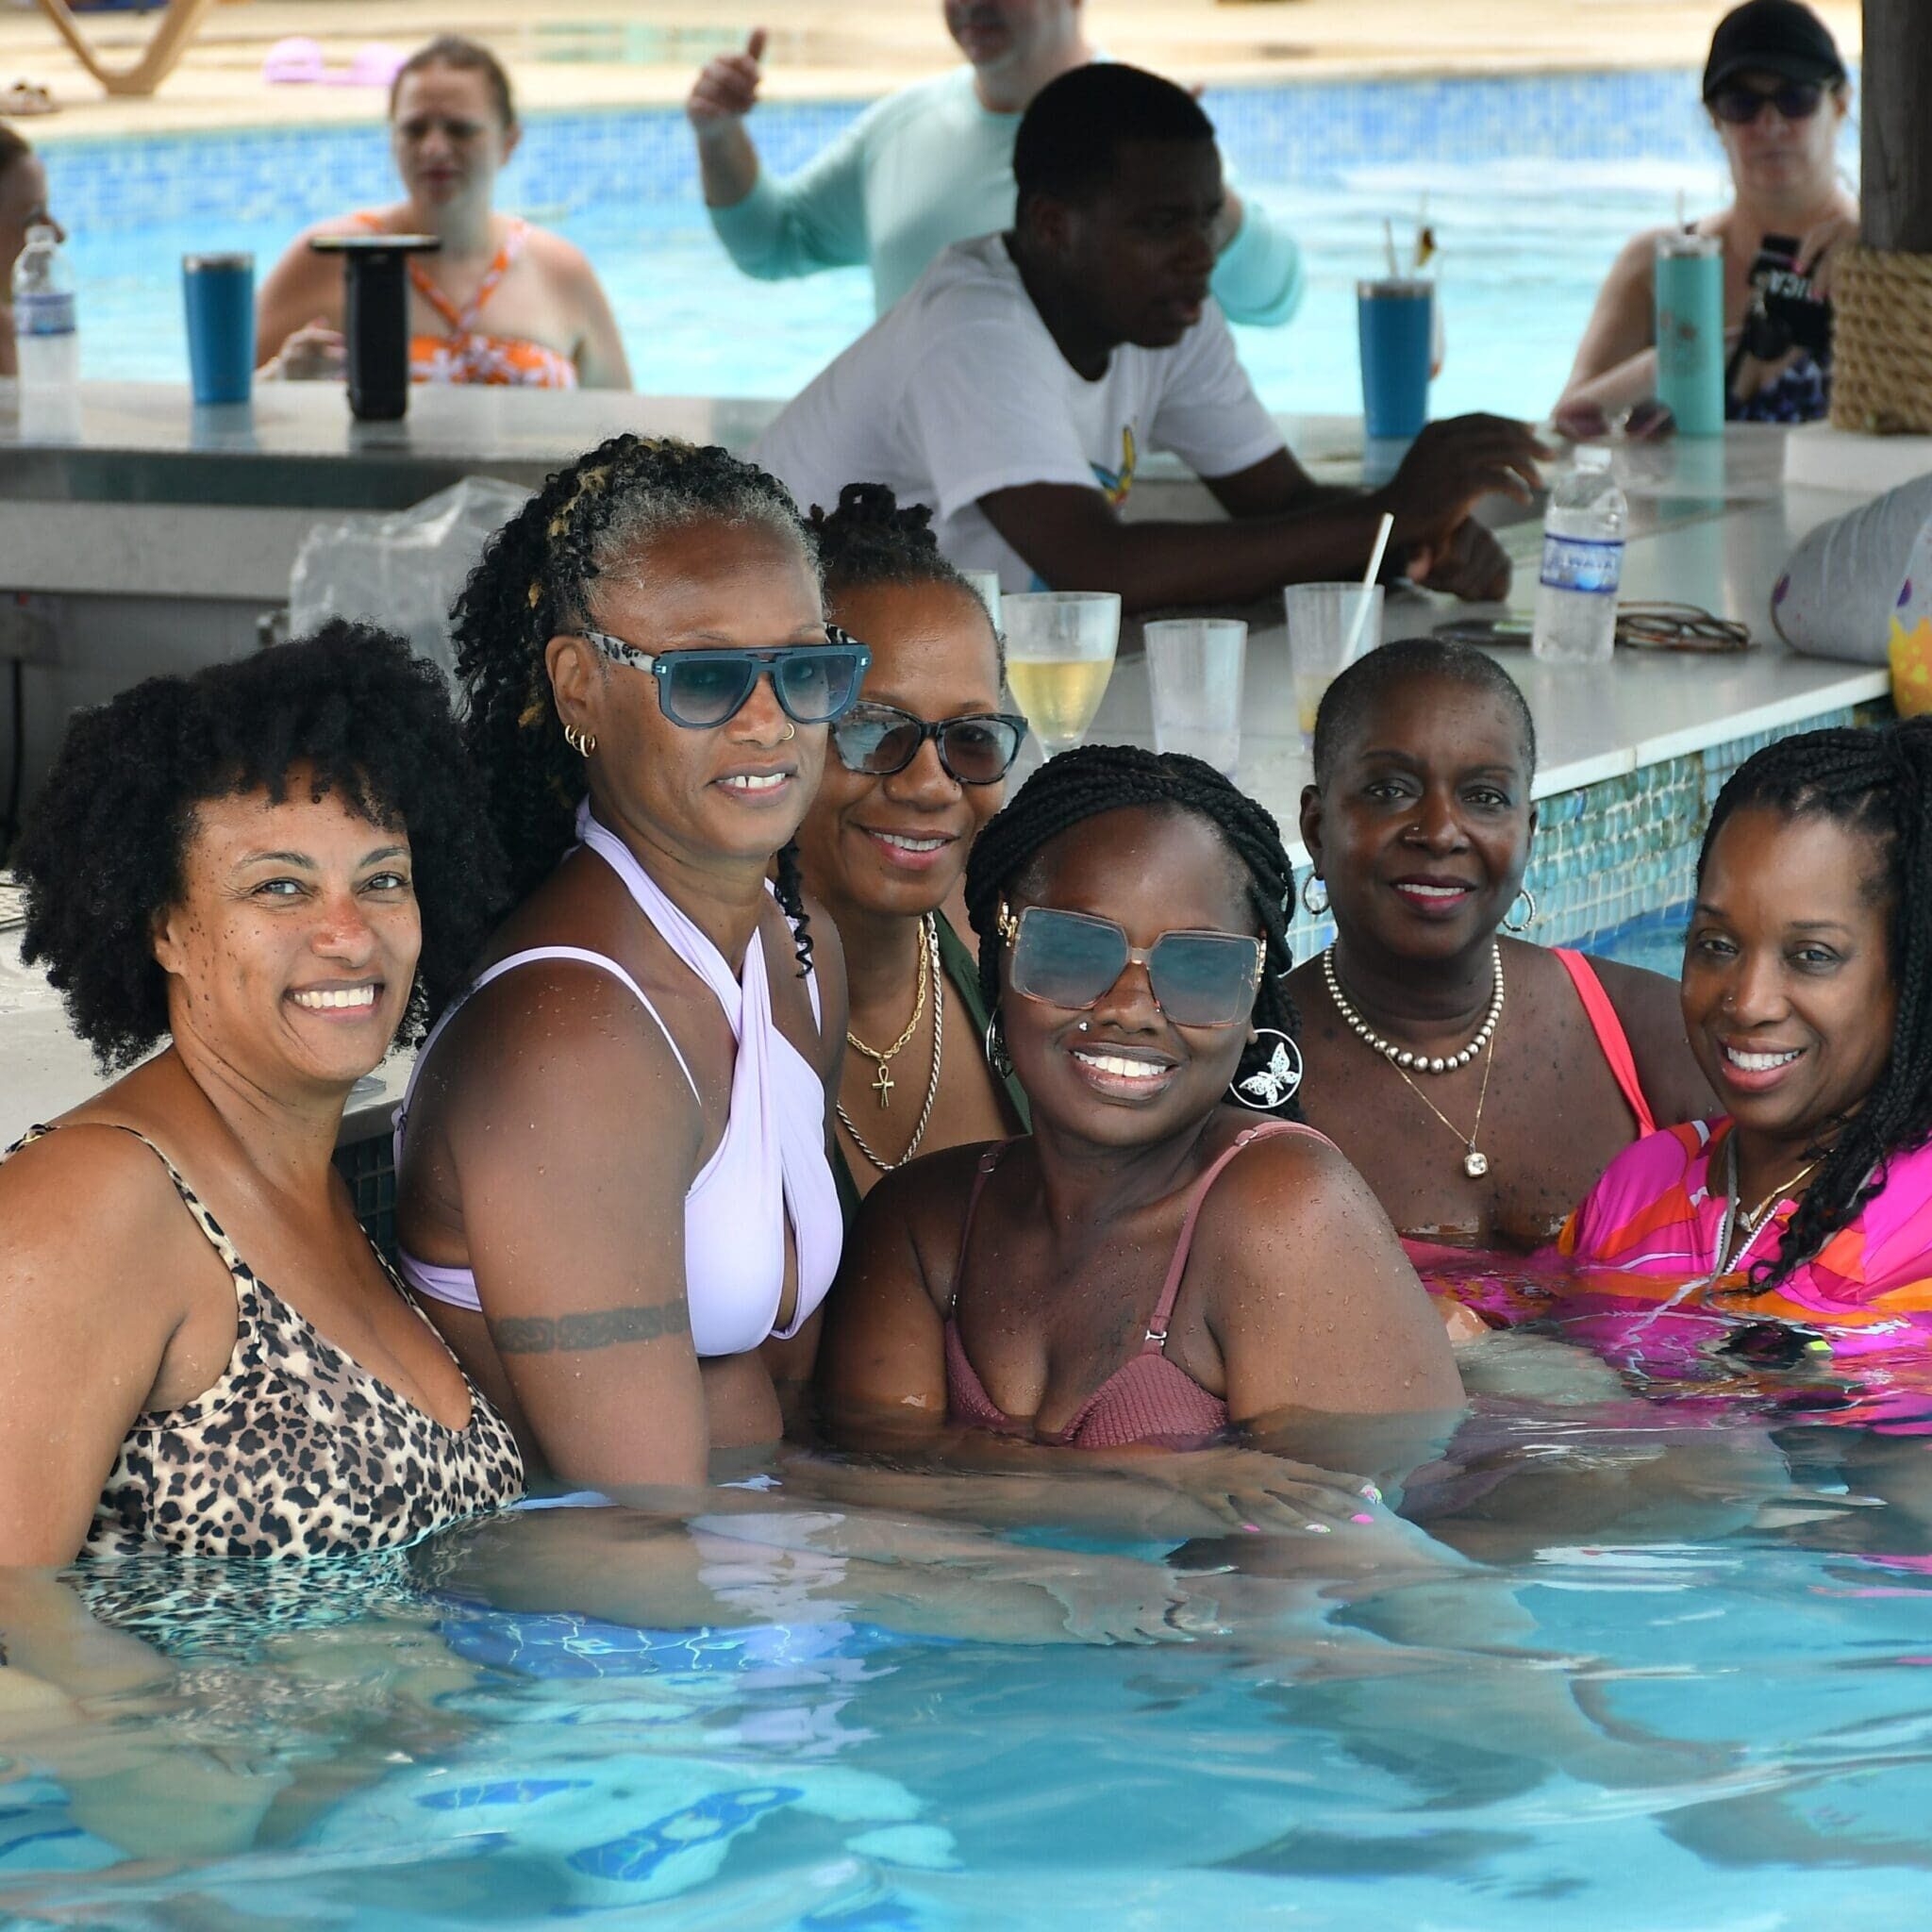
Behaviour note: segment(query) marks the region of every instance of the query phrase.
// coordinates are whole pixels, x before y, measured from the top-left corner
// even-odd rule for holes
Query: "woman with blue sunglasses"
[[[840,926],[852,997],[833,1154],[848,1217],[878,1178],[923,1153],[1011,1134],[1026,1124],[1025,1099],[1013,1079],[992,1074],[979,1047],[988,1021],[972,948],[958,938],[957,898],[974,837],[1004,801],[1006,777],[1024,738],[1024,720],[1001,707],[1002,658],[995,627],[977,593],[940,554],[924,506],[899,507],[884,485],[851,484],[833,511],[812,510],[830,614],[868,641],[874,657],[861,699],[835,724],[821,787],[798,836],[807,884]]]
[[[1814,421],[1829,408],[1830,273],[1836,249],[1857,239],[1860,209],[1840,176],[1837,142],[1851,102],[1846,70],[1828,28],[1801,0],[1746,0],[1724,16],[1713,35],[1703,81],[1703,100],[1729,164],[1734,189],[1732,206],[1693,225],[1697,232],[1720,238],[1724,258],[1727,416],[1735,420]],[[1574,434],[1602,433],[1607,419],[1626,414],[1658,391],[1654,313],[1654,261],[1660,231],[1651,229],[1625,244],[1603,286],[1557,413],[1557,425]]]
[[[837,931],[806,905],[792,841],[824,766],[829,730],[858,698],[870,652],[824,622],[813,542],[777,483],[723,451],[625,435],[561,472],[494,538],[457,605],[469,745],[482,769],[520,902],[485,948],[470,989],[442,1015],[422,1053],[397,1133],[402,1269],[476,1381],[503,1404],[533,1469],[577,1488],[701,1485],[712,1448],[771,1441],[781,1430],[774,1383],[808,1369],[818,1309],[839,1258],[842,1221],[826,1153],[826,1093],[842,1070],[845,991]]]
[[[958,1429],[1060,1449],[1205,1448],[1286,1411],[1440,1417],[1462,1400],[1445,1333],[1369,1190],[1331,1143],[1294,1119],[1300,1068],[1284,918],[1292,875],[1272,818],[1200,760],[1120,747],[1085,747],[1051,760],[984,833],[968,866],[967,903],[981,941],[981,985],[994,1014],[987,1050],[1016,1072],[1032,1106],[1030,1137],[936,1155],[880,1183],[862,1208],[828,1320],[822,1380],[834,1411],[863,1428]]]

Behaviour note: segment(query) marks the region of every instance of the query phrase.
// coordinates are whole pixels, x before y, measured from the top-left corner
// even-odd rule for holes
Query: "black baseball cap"
[[[1746,0],[1724,16],[1713,35],[1703,81],[1703,98],[1707,100],[1740,74],[1759,71],[1795,81],[1841,82],[1848,76],[1835,42],[1822,20],[1799,0]]]

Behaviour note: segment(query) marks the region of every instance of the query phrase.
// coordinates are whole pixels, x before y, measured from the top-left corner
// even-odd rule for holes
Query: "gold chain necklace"
[[[1720,1232],[1719,1269],[1723,1268],[1728,1257],[1724,1251],[1731,1247],[1736,1235],[1746,1238],[1739,1250],[1739,1257],[1760,1228],[1768,1213],[1788,1197],[1823,1164],[1823,1155],[1807,1162],[1758,1202],[1756,1208],[1747,1211],[1740,1208],[1738,1200],[1739,1168],[1734,1129],[1727,1147],[1729,1188],[1728,1211]]]
[[[922,956],[922,967],[930,976],[933,991],[933,1039],[932,1064],[923,1108],[907,1149],[895,1162],[879,1157],[859,1133],[841,1101],[834,1100],[838,1117],[862,1156],[883,1174],[908,1162],[917,1153],[930,1120],[940,1085],[943,1037],[943,978],[941,973],[936,923],[929,916],[923,920],[926,944]]]
[[[1489,1159],[1476,1145],[1494,1055],[1493,1035],[1489,1042],[1474,1120],[1466,1140],[1461,1132],[1435,1104],[1403,1067],[1393,1062],[1396,1071],[1416,1095],[1455,1137],[1466,1145],[1462,1164],[1465,1174],[1472,1179],[1481,1178],[1489,1170]]]
[[[890,1072],[890,1062],[908,1044],[924,1015],[929,980],[937,953],[936,931],[931,915],[922,915],[920,925],[925,943],[919,949],[915,1004],[908,1024],[891,1047],[882,1051],[869,1045],[847,1028],[846,1040],[849,1046],[876,1062],[876,1074],[871,1084],[881,1108],[890,1108],[890,1096],[896,1084]]]

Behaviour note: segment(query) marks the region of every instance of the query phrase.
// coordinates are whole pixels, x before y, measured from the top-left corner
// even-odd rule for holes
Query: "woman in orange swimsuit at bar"
[[[1308,910],[1333,909],[1336,943],[1294,971],[1289,986],[1303,1017],[1304,1116],[1337,1143],[1372,1187],[1420,1268],[1454,1250],[1530,1250],[1550,1241],[1610,1159],[1642,1133],[1710,1113],[1714,1103],[1689,1048],[1674,983],[1654,973],[1512,938],[1533,923],[1534,904],[1522,888],[1538,815],[1530,798],[1536,744],[1529,708],[1507,673],[1477,648],[1427,639],[1392,642],[1360,659],[1331,685],[1317,714],[1313,784],[1304,791],[1301,829],[1314,867],[1302,891]]]
[[[521,137],[508,79],[493,55],[469,40],[444,35],[421,49],[398,71],[391,100],[391,146],[408,199],[383,209],[359,211],[319,224],[293,242],[262,284],[258,304],[258,342],[263,376],[293,380],[337,378],[343,373],[343,277],[339,258],[314,253],[308,244],[317,235],[426,233],[441,238],[441,252],[410,259],[411,371],[414,381],[563,388],[629,389],[630,374],[609,304],[588,259],[572,242],[491,208],[494,180]]]

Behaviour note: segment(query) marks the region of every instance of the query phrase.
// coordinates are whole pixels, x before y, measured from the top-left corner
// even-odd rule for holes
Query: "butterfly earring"
[[[1298,1044],[1291,1037],[1276,1029],[1263,1028],[1256,1030],[1256,1039],[1272,1038],[1277,1041],[1267,1063],[1254,1074],[1230,1083],[1229,1093],[1235,1101],[1256,1110],[1274,1110],[1292,1096],[1302,1082],[1304,1068]]]

